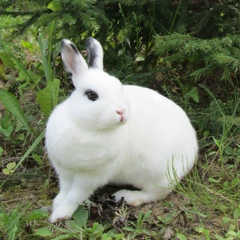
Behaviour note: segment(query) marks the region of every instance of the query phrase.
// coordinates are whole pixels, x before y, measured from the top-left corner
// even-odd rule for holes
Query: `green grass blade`
[[[13,94],[6,90],[2,89],[0,89],[0,100],[6,109],[13,114],[13,115],[25,128],[27,130],[30,132],[32,132],[28,124],[27,118],[22,110],[18,100],[17,99],[14,94]]]
[[[45,131],[43,131],[35,140],[33,143],[28,149],[22,157],[16,166],[13,172],[14,174],[14,172],[31,153],[38,145],[43,139],[45,136]]]
[[[42,63],[45,76],[47,82],[51,82],[53,79],[53,74],[50,63],[48,62],[45,49],[44,48],[43,42],[41,37],[39,35],[38,39],[38,43],[40,48],[42,59]]]
[[[1,187],[3,186],[8,179],[18,168],[23,162],[34,150],[43,139],[45,136],[45,131],[43,131],[35,140],[25,153],[20,160],[16,166],[14,170],[9,176],[0,186]]]
[[[54,34],[56,27],[56,22],[55,20],[51,23],[49,31],[48,46],[48,58],[47,60],[49,65],[51,62],[51,58],[53,47],[53,38],[55,37]]]

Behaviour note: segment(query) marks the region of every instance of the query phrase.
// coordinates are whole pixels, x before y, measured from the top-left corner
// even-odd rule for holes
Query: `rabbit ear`
[[[103,50],[101,44],[95,39],[91,37],[88,37],[85,42],[86,44],[88,55],[88,60],[89,68],[96,68],[100,70],[103,70]]]
[[[70,72],[73,76],[73,80],[74,78],[74,76],[80,76],[88,70],[88,66],[86,62],[82,56],[79,52],[76,46],[70,41],[66,39],[64,39],[63,41],[62,39],[61,52],[62,60],[63,60],[66,71]]]

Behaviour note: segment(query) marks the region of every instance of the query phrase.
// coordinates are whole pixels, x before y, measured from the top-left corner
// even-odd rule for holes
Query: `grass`
[[[217,188],[218,184],[214,181],[209,184],[202,177],[198,176],[199,172],[199,165],[197,165],[188,177],[177,187],[176,191],[160,202],[148,204],[136,208],[125,205],[124,203],[116,204],[109,197],[111,191],[115,191],[115,188],[109,186],[97,191],[90,201],[79,207],[72,220],[68,220],[59,222],[54,226],[48,222],[49,213],[40,207],[50,205],[53,197],[57,190],[56,182],[53,179],[48,181],[47,177],[39,179],[32,177],[28,182],[21,177],[22,183],[16,182],[10,180],[2,187],[1,200],[0,229],[5,239],[41,239],[41,237],[45,239],[173,239],[238,239],[239,235],[239,225],[240,209],[237,196],[239,189],[231,190],[232,196],[226,192],[227,187]]]
[[[101,190],[95,194],[91,203],[82,206],[74,216],[73,220],[60,223],[56,226],[48,223],[49,214],[39,208],[50,205],[51,201],[58,190],[55,176],[42,151],[43,144],[33,149],[30,145],[26,152],[19,152],[15,159],[3,153],[9,149],[4,149],[2,156],[2,169],[9,169],[9,175],[13,167],[9,162],[16,163],[19,167],[1,186],[1,200],[0,229],[5,239],[38,239],[42,238],[47,239],[159,239],[159,236],[163,239],[239,239],[239,220],[240,216],[239,193],[240,180],[239,167],[239,146],[232,144],[238,141],[237,137],[224,136],[224,139],[217,139],[210,136],[206,139],[199,139],[208,145],[201,149],[199,161],[192,171],[168,198],[158,203],[148,204],[138,208],[131,208],[123,204],[115,204],[109,197],[108,188]],[[16,135],[16,143],[20,141]],[[5,172],[1,177],[7,176]],[[102,200],[96,199],[102,197]]]
[[[122,203],[116,204],[111,198],[111,193],[116,191],[116,187],[108,186],[100,189],[85,203],[76,212],[71,220],[61,221],[56,224],[50,224],[48,220],[49,214],[46,207],[51,205],[52,200],[58,191],[57,180],[44,151],[44,129],[49,110],[53,108],[59,98],[63,98],[66,93],[63,89],[63,83],[60,88],[58,79],[63,79],[62,73],[58,72],[57,67],[51,69],[53,60],[54,66],[58,66],[57,50],[51,41],[39,39],[33,43],[26,39],[19,47],[22,51],[16,53],[14,45],[4,45],[0,52],[0,57],[5,58],[4,65],[0,81],[1,87],[0,94],[0,156],[1,160],[0,187],[0,239],[8,240],[21,239],[102,239],[106,240],[117,239],[212,239],[224,240],[240,239],[240,202],[240,147],[239,128],[240,124],[238,115],[239,109],[239,95],[240,89],[235,89],[230,102],[216,97],[207,87],[201,87],[210,97],[211,103],[195,109],[191,107],[191,98],[182,97],[178,99],[180,103],[196,114],[191,114],[198,130],[200,147],[200,158],[191,173],[176,187],[175,191],[164,200],[134,208]],[[182,86],[183,95],[191,91],[191,96],[198,100],[198,94]],[[54,26],[51,24],[50,39],[52,38]],[[55,61],[50,57],[55,55]],[[47,99],[48,94],[52,97]],[[40,48],[34,45],[39,44]]]

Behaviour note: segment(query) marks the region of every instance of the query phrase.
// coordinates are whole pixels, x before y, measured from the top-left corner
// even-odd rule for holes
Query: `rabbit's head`
[[[128,99],[124,93],[124,88],[119,80],[103,71],[103,50],[99,42],[93,38],[88,38],[86,41],[88,56],[88,65],[74,44],[68,40],[63,40],[62,43],[61,54],[66,70],[71,73],[73,83],[76,89],[69,99],[69,113],[72,120],[76,123],[86,128],[97,129],[97,130],[104,129],[109,129],[121,125],[127,121],[130,111]]]

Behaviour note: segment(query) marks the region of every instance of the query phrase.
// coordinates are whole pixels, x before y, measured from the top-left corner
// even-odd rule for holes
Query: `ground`
[[[119,203],[115,203],[110,195],[120,188],[113,186],[106,186],[101,189],[97,190],[91,198],[91,202],[87,204],[89,208],[88,226],[91,226],[95,221],[103,225],[110,224],[110,228],[114,229],[117,233],[138,231],[132,239],[182,239],[178,236],[184,235],[188,239],[211,239],[206,237],[207,236],[214,240],[216,235],[223,236],[226,234],[229,228],[229,224],[222,224],[223,212],[214,209],[213,205],[208,206],[202,203],[199,197],[199,202],[188,197],[179,191],[175,191],[162,201],[147,204],[137,207],[128,206],[123,202]],[[1,190],[0,198],[5,211],[10,212],[21,204],[25,205],[30,203],[29,211],[42,208],[51,205],[52,200],[58,191],[57,179],[53,171],[49,165],[44,168],[22,169],[17,173],[12,175],[2,187]],[[148,217],[141,223],[139,223],[139,215],[143,213]],[[61,221],[56,224],[62,227],[66,227],[65,221]],[[1,183],[6,179],[6,175],[0,174]],[[47,217],[41,221],[48,222]],[[26,227],[25,231],[33,232]],[[24,237],[20,239],[32,239]]]

